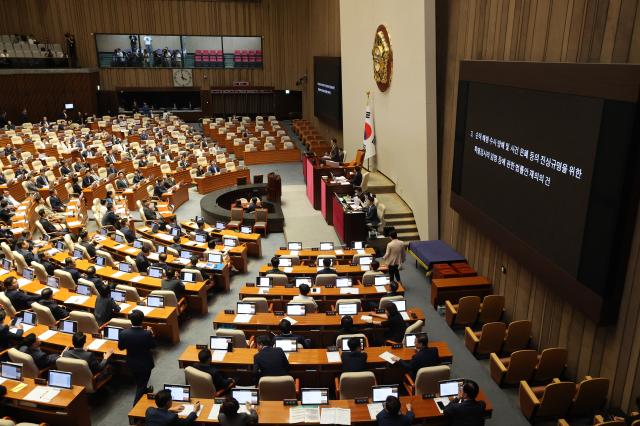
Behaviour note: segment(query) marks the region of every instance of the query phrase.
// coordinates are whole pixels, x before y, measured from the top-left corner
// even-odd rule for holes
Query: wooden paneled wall
[[[495,283],[495,292],[506,295],[508,320],[531,318],[535,342],[539,347],[564,346],[569,349],[569,375],[580,378],[587,374],[607,377],[611,380],[610,393],[611,404],[624,409],[635,408],[635,398],[640,395],[640,376],[638,368],[640,361],[640,304],[640,218],[637,222],[617,326],[600,327],[586,319],[568,300],[560,299],[553,291],[553,283],[541,282],[533,272],[522,267],[496,244],[468,223],[449,207],[454,138],[459,60],[468,59],[567,62],[640,63],[640,8],[638,0],[437,0],[438,32],[438,58],[443,59],[438,75],[442,151],[440,217],[440,236],[468,258],[471,264]],[[503,264],[506,268],[506,275],[500,271]]]
[[[306,66],[307,81],[303,93],[303,104],[304,118],[312,121],[317,130],[327,138],[336,137],[342,146],[342,131],[316,118],[313,109],[314,77],[313,56],[340,56],[341,51],[340,38],[340,0],[309,0],[308,59]],[[347,153],[347,159],[352,159],[355,153]]]
[[[234,81],[248,81],[255,86],[273,86],[277,89],[295,89],[295,81],[305,73],[308,61],[307,47],[309,28],[308,1],[289,0],[231,1],[173,0],[3,0],[0,4],[0,34],[15,33],[31,33],[39,39],[62,44],[65,49],[64,32],[75,33],[80,66],[95,67],[97,63],[94,33],[134,33],[198,35],[263,35],[264,70],[194,70],[194,86],[205,90],[212,86],[230,85]],[[169,87],[173,85],[171,70],[149,70],[112,69],[99,71],[102,90],[113,90],[118,87]]]

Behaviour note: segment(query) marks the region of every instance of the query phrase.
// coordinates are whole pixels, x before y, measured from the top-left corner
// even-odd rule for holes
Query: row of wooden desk
[[[274,163],[296,162],[300,161],[301,157],[300,151],[297,149],[279,149],[277,150],[244,151],[244,158],[245,164],[250,165]]]
[[[229,229],[218,230],[208,224],[205,224],[204,231],[220,237],[229,236],[233,236],[237,237],[239,241],[247,246],[248,255],[258,257],[262,257],[261,244],[262,236],[258,233],[244,233]],[[191,220],[181,221],[179,225],[190,231],[195,231],[197,229],[197,224]]]
[[[206,194],[213,191],[236,185],[238,180],[244,178],[247,184],[250,182],[250,172],[248,168],[243,168],[243,169],[221,173],[213,175],[197,177],[193,178],[197,187],[198,193],[202,194]]]

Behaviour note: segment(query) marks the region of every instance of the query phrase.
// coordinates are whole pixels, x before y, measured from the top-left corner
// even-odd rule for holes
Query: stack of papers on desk
[[[294,319],[289,316],[287,316],[283,319],[286,319],[292,326],[296,324],[297,322],[298,324],[298,321]]]
[[[10,272],[2,268],[0,268],[0,275],[4,275],[9,273]]]
[[[101,339],[97,338],[99,339],[95,339],[86,347],[90,350],[98,350],[106,341],[105,339]]]
[[[22,324],[23,328],[23,332],[26,332],[35,326],[23,323]],[[10,327],[9,331],[13,333],[16,333],[18,330],[18,328],[16,327]]]
[[[360,265],[360,270],[363,271],[369,271],[371,269],[369,265]]]
[[[311,407],[298,406],[290,408],[289,416],[289,424],[302,423],[318,423],[320,420],[320,411],[319,407]]]
[[[361,315],[361,320],[368,323],[372,322],[373,318],[372,316],[368,315]]]
[[[400,313],[402,317],[405,321],[408,321],[410,318],[409,314],[405,311],[406,312],[400,312]]]
[[[137,248],[131,247],[133,248],[129,248],[125,250],[126,253],[133,254],[137,254],[138,250]]]
[[[119,306],[121,310],[122,311],[123,311],[129,308],[131,305],[128,304],[130,303],[122,302],[124,303],[120,303]]]
[[[264,295],[265,294],[269,294],[269,290],[271,289],[268,288],[259,288],[258,290],[258,294]]]
[[[82,222],[80,221],[70,221],[72,222],[68,222],[67,225],[72,227],[74,226],[78,226],[82,225]]]
[[[209,420],[217,420],[220,412],[221,405],[219,404],[214,404],[211,408],[211,410],[207,418]]]
[[[111,275],[112,278],[118,278],[127,273],[122,271],[117,271],[112,274]]]
[[[190,261],[189,259],[181,258],[174,258],[174,262],[177,263],[184,265],[188,264]]]
[[[297,256],[299,255],[299,251],[297,250],[291,250],[290,252],[290,256]]]
[[[26,285],[31,283],[31,280],[24,278],[21,277],[17,279],[19,287],[20,288]]]
[[[234,319],[233,322],[236,323],[247,323],[252,320],[253,315],[249,314],[237,314]]]
[[[292,273],[293,271],[293,267],[284,267],[283,270],[286,273]]]
[[[192,412],[194,412],[195,405],[193,404],[182,404],[183,408],[178,414],[179,417],[184,418],[188,417]],[[197,413],[198,416],[202,412],[203,406],[201,405]]]
[[[145,276],[139,275],[134,277],[130,280],[134,282],[139,282],[143,280]]]
[[[343,255],[344,253],[345,252],[341,249],[336,249],[335,252],[336,255]]]
[[[395,364],[396,362],[395,357],[396,356],[391,353],[387,351],[386,351],[381,354],[378,356],[382,359],[390,363],[391,364]]]
[[[330,363],[337,363],[341,362],[341,357],[340,352],[334,351],[330,352],[326,352],[327,360]]]
[[[49,256],[53,256],[58,253],[58,250],[56,248],[52,248],[46,251],[46,252]]]
[[[65,303],[72,304],[81,305],[85,303],[89,298],[89,296],[78,295],[74,295],[65,300]]]
[[[372,403],[367,405],[367,406],[371,420],[375,420],[378,413],[379,413],[384,409],[382,403]]]
[[[212,353],[212,361],[216,361],[221,362],[223,361],[227,353],[227,351],[223,350],[213,350]]]
[[[116,250],[120,250],[124,248],[125,247],[127,246],[124,244],[119,244],[115,246],[114,249]]]
[[[145,316],[149,314],[155,309],[154,307],[144,306],[137,306],[133,309],[136,310],[142,311]]]
[[[56,389],[46,386],[37,386],[33,390],[26,395],[23,399],[26,400],[38,402],[45,402],[45,403],[49,402],[59,394],[60,390]]]
[[[340,294],[359,294],[359,288],[347,287],[344,287],[340,288]]]
[[[375,286],[376,292],[379,293],[385,293],[387,291],[385,286]]]
[[[320,419],[320,424],[327,424],[350,425],[351,423],[351,410],[343,408],[322,408]]]
[[[47,330],[38,336],[39,339],[43,341],[45,341],[52,337],[56,335],[58,333],[54,330]]]
[[[357,254],[366,254],[366,250],[364,249],[356,249]]]

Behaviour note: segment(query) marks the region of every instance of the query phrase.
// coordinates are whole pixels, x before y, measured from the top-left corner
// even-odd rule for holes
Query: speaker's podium
[[[349,246],[355,241],[365,241],[367,238],[366,215],[361,209],[354,209],[348,204],[346,196],[341,194],[333,194],[333,224],[342,244]]]

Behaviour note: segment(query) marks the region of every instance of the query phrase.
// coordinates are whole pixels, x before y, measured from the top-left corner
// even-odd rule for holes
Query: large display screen
[[[314,57],[314,112],[315,116],[327,122],[337,128],[342,128],[342,101],[341,78],[341,64],[340,57]]]
[[[577,90],[570,80],[572,68],[569,63],[562,73],[540,69],[541,64],[536,64],[534,73],[521,65],[519,77],[500,81],[500,77],[516,71],[498,63],[473,63],[461,72],[452,185],[452,206],[464,216],[482,228],[509,252],[572,300],[593,314],[595,306],[599,317],[604,302],[619,298],[626,268],[619,260],[628,258],[628,226],[637,209],[637,188],[632,187],[638,176],[638,148],[632,141],[638,117],[637,107],[638,91],[636,82],[635,95],[622,100],[616,93],[607,94],[606,90]],[[597,65],[593,76],[607,72],[607,65]],[[550,85],[536,75],[561,79]],[[594,86],[607,84],[598,77],[590,83]]]

